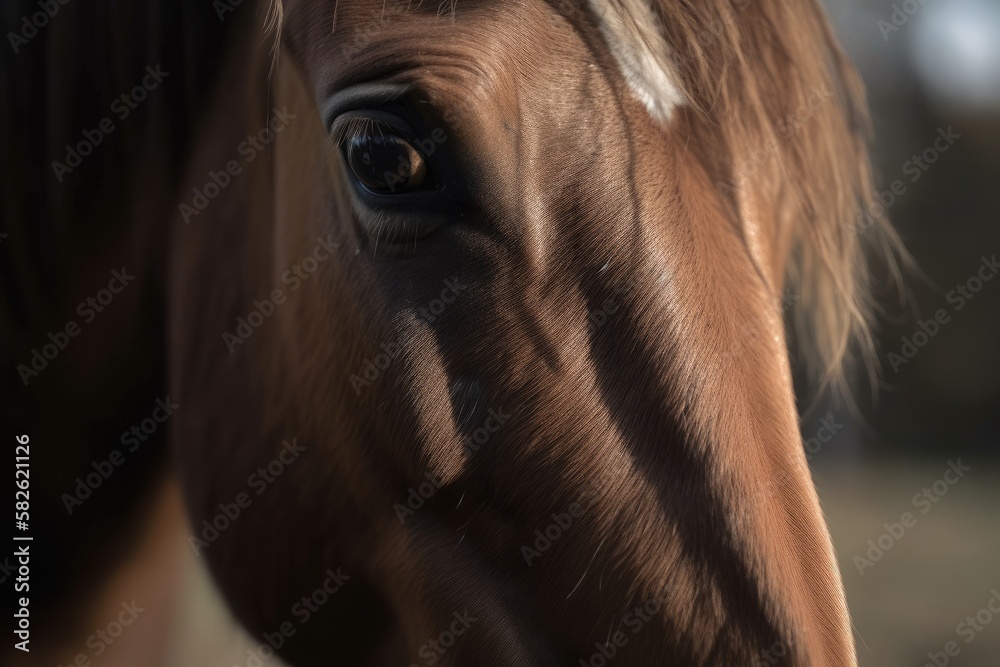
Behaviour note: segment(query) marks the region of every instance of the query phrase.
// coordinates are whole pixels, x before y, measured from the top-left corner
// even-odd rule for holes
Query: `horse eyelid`
[[[321,104],[321,116],[328,131],[332,130],[335,122],[341,115],[353,111],[360,111],[368,109],[376,109],[380,106],[397,101],[411,89],[411,85],[388,84],[382,83],[368,83],[353,86],[330,94]]]

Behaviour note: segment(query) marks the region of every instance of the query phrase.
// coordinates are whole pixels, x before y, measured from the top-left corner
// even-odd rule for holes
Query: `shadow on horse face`
[[[346,664],[605,664],[745,664],[778,645],[789,664],[850,664],[851,642],[832,553],[799,443],[779,298],[789,241],[769,200],[744,191],[734,203],[716,185],[731,170],[713,132],[676,92],[646,86],[675,76],[626,37],[619,17],[578,4],[470,2],[442,11],[435,3],[302,2],[285,7],[281,53],[268,91],[260,86],[271,61],[262,53],[228,84],[252,104],[222,103],[201,162],[218,164],[270,103],[293,120],[195,228],[177,234],[175,274],[217,278],[221,287],[175,277],[174,387],[191,408],[174,434],[194,526],[202,526],[243,492],[242,514],[199,545],[236,614],[257,636],[283,635],[282,652],[297,664],[326,664],[334,654]],[[216,332],[231,332],[240,319],[255,333],[220,351]],[[291,436],[308,445],[294,461],[269,469]],[[343,569],[337,588],[318,599],[307,595]],[[274,481],[246,488],[262,469]]]

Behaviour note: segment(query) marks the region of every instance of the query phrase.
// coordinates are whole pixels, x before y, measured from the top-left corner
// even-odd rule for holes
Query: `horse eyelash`
[[[332,139],[337,146],[341,146],[348,140],[366,134],[369,124],[373,129],[376,125],[374,119],[371,118],[358,116],[347,119],[346,121],[335,125],[332,131]]]

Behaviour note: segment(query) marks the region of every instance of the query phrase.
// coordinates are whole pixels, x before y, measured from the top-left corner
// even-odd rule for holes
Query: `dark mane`
[[[5,373],[2,392],[5,431],[31,434],[32,442],[45,443],[45,457],[36,457],[32,486],[35,539],[45,545],[35,564],[40,571],[32,585],[32,602],[40,605],[39,640],[64,629],[50,602],[67,609],[66,598],[97,590],[118,561],[127,556],[131,538],[166,466],[166,442],[161,431],[129,460],[129,473],[110,476],[84,505],[69,515],[61,497],[117,447],[121,432],[147,415],[154,400],[165,395],[163,284],[161,273],[168,219],[177,206],[171,199],[187,156],[189,140],[207,104],[231,31],[243,21],[234,15],[221,22],[210,2],[133,3],[102,1],[83,3],[56,3],[59,11],[22,44],[5,36],[0,76],[5,99],[0,108],[0,137],[7,167],[0,182],[0,305]],[[49,342],[49,332],[61,332],[70,320],[81,323],[76,304],[107,284],[109,272],[123,267],[136,277],[114,304],[87,326],[38,376],[22,380],[17,366],[30,368],[32,352]],[[122,119],[109,106],[143,80],[148,65],[170,74]],[[104,120],[109,118],[114,128],[69,173],[53,169],[54,162],[66,163],[67,145],[75,147]],[[41,11],[35,0],[13,0],[3,5],[4,24],[14,34],[21,33],[23,19]],[[106,518],[124,515],[121,523]]]
[[[906,257],[899,239],[882,214],[864,218],[876,196],[867,152],[871,129],[862,81],[836,42],[822,8],[813,2],[791,3],[775,0],[708,0],[704,2],[656,1],[651,4],[664,44],[652,44],[650,52],[662,54],[663,65],[677,74],[685,98],[703,120],[699,127],[728,159],[710,166],[718,189],[731,200],[739,220],[747,220],[750,194],[762,195],[777,203],[779,233],[788,232],[787,288],[798,296],[793,315],[799,343],[816,379],[846,394],[844,363],[857,350],[872,369],[875,364],[870,328],[873,311],[865,248],[876,249],[898,277],[895,262]],[[613,0],[612,5],[635,26],[636,34],[649,40],[649,33],[640,28],[650,22],[650,4],[642,0]]]

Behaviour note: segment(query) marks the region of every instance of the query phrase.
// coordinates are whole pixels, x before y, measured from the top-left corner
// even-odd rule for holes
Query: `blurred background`
[[[856,420],[845,407],[820,405],[802,427],[811,466],[839,558],[854,624],[860,664],[873,667],[940,665],[994,667],[1000,664],[1000,615],[988,609],[1000,610],[1000,295],[1000,279],[989,280],[1000,268],[992,265],[1000,250],[1000,4],[997,0],[826,0],[826,6],[844,47],[865,79],[875,122],[876,140],[873,158],[880,178],[881,202],[912,255],[921,274],[907,276],[908,302],[902,306],[894,289],[879,295],[886,311],[878,336],[883,376],[874,402],[865,383],[857,384],[862,417]],[[905,512],[913,516],[909,526],[900,524]],[[968,471],[946,473],[952,464]]]

